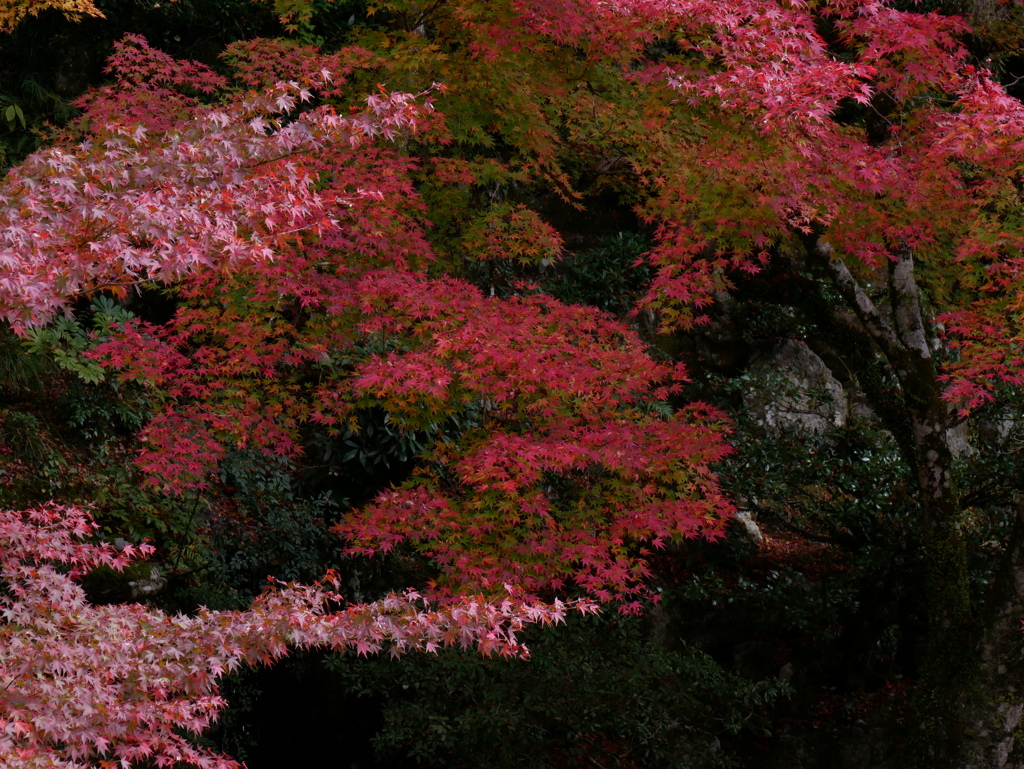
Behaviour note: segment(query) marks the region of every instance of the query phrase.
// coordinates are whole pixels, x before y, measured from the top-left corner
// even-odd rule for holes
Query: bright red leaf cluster
[[[318,70],[307,83],[282,83],[206,105],[168,100],[167,124],[94,124],[87,142],[43,151],[10,174],[1,191],[5,266],[0,305],[16,329],[44,321],[83,292],[156,282],[173,283],[182,303],[171,322],[159,326],[135,321],[112,330],[94,354],[103,364],[151,387],[159,407],[143,434],[142,463],[154,483],[175,492],[202,482],[229,450],[248,447],[295,457],[301,450],[301,425],[312,422],[343,430],[362,408],[384,408],[397,429],[425,434],[430,446],[407,488],[387,492],[343,527],[361,553],[385,549],[408,539],[442,566],[445,589],[499,589],[507,581],[535,592],[574,583],[602,600],[636,595],[646,574],[642,548],[689,536],[718,537],[733,508],[722,496],[709,466],[726,452],[720,418],[710,411],[673,413],[661,402],[676,390],[683,373],[652,362],[636,334],[592,309],[565,306],[544,297],[488,298],[464,282],[429,278],[422,269],[433,260],[409,172],[414,162],[374,142],[429,129],[429,110],[404,93],[371,96],[363,112],[345,118],[320,100],[333,75]],[[113,63],[120,78],[107,92],[126,99],[140,81],[180,90],[195,68],[164,75],[169,63],[140,40],[128,40]],[[560,246],[545,224],[521,211],[509,211],[507,232],[484,249],[524,239],[520,228],[546,233],[548,254]],[[109,112],[103,97],[95,99],[93,120]],[[196,70],[197,88],[210,82],[207,73]]]

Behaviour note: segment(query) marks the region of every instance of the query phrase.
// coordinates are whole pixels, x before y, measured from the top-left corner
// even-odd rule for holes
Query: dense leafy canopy
[[[524,654],[514,633],[528,623],[561,621],[569,594],[583,613],[613,601],[628,615],[651,595],[652,554],[687,540],[721,540],[734,509],[714,470],[730,453],[722,410],[683,398],[687,367],[651,357],[652,327],[701,333],[722,322],[745,280],[781,270],[831,324],[858,332],[858,377],[889,437],[876,440],[909,471],[885,484],[912,486],[927,573],[964,576],[962,510],[953,485],[951,402],[965,417],[1021,383],[1020,330],[1022,277],[1019,185],[1024,109],[963,46],[969,27],[958,17],[872,1],[591,0],[419,3],[394,0],[352,15],[335,45],[312,46],[314,10],[308,3],[277,2],[274,9],[303,40],[253,39],[231,43],[216,66],[171,57],[135,33],[116,42],[106,83],[75,101],[81,114],[0,181],[0,315],[9,330],[118,404],[103,418],[129,426],[141,476],[128,494],[177,499],[214,497],[211,529],[237,517],[245,456],[270,455],[284,466],[362,475],[345,493],[365,497],[321,523],[344,541],[345,554],[411,563],[424,588],[375,600],[328,577],[315,586],[276,585],[246,610],[172,614],[133,603],[94,605],[75,581],[94,566],[121,570],[150,547],[94,545],[91,513],[77,505],[35,505],[0,519],[5,646],[0,665],[0,757],[21,767],[143,761],[229,767],[232,760],[195,745],[175,728],[200,734],[223,709],[217,679],[229,670],[280,659],[288,647],[404,651],[459,643],[505,654]],[[610,197],[633,206],[654,241],[641,262],[620,264],[614,281],[628,297],[581,297],[588,259],[611,261],[615,248],[581,249],[557,218]],[[943,644],[967,615],[966,603],[944,600],[933,582],[928,622]],[[809,474],[793,483],[822,506],[863,496],[836,492]],[[152,529],[191,539],[195,509],[187,516],[152,512]],[[11,28],[38,6],[14,4],[0,15],[0,29]],[[844,535],[861,526],[850,511],[821,526]],[[768,487],[733,470],[732,489]],[[623,311],[637,298],[641,307],[618,319],[592,305]],[[92,13],[92,5],[57,4],[66,13]],[[945,325],[940,356],[932,319]],[[931,659],[955,655],[935,641]],[[259,482],[267,505],[283,502]],[[842,455],[828,437],[821,452]],[[903,400],[889,409],[883,390]]]

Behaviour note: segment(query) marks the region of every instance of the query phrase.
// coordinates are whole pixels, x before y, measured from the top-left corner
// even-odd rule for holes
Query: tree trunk
[[[1024,506],[1019,506],[1017,519],[997,577],[987,601],[981,623],[981,635],[974,652],[978,666],[970,686],[962,692],[960,707],[966,718],[966,734],[960,752],[960,766],[964,769],[1024,769],[1024,742],[1021,738],[1021,724],[1024,711],[1024,639],[1020,623],[1024,615]]]
[[[918,730],[912,745],[915,760],[931,769],[958,769],[968,723],[975,720],[966,712],[967,700],[962,697],[964,681],[971,678],[969,628],[971,620],[964,539],[960,526],[961,513],[953,477],[953,456],[950,445],[952,427],[931,348],[915,277],[913,255],[906,247],[894,252],[888,269],[889,312],[883,314],[827,243],[814,239],[807,244],[813,257],[826,266],[833,284],[856,315],[864,331],[873,339],[899,382],[909,425],[890,425],[890,430],[910,432],[908,438],[900,441],[916,480],[917,494],[923,517],[923,567],[927,599],[928,633],[923,649],[915,706],[915,725]]]

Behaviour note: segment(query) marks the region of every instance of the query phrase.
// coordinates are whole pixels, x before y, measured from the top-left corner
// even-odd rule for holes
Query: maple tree
[[[430,593],[444,603],[439,615],[416,614],[409,597],[316,617],[332,594],[292,587],[260,599],[248,613],[169,620],[137,608],[90,609],[66,577],[44,567],[44,584],[18,585],[20,542],[39,526],[89,528],[80,511],[54,508],[14,515],[9,583],[22,602],[11,607],[8,630],[47,660],[52,646],[82,662],[52,668],[55,684],[85,708],[54,725],[44,714],[52,690],[6,703],[11,752],[23,761],[76,760],[93,754],[214,765],[223,760],[198,753],[170,733],[181,721],[201,732],[222,703],[211,695],[216,675],[237,664],[280,656],[283,641],[367,650],[382,638],[432,649],[436,640],[479,640],[483,650],[497,647],[503,624],[559,618],[562,608],[520,600],[492,605],[467,596],[467,590],[498,596],[507,582],[534,595],[574,585],[600,601],[642,595],[646,550],[683,537],[719,537],[732,507],[719,492],[709,465],[726,453],[719,414],[704,406],[673,413],[664,403],[685,376],[681,368],[654,363],[634,331],[595,312],[538,296],[494,300],[459,280],[431,278],[423,270],[433,260],[408,172],[414,162],[373,139],[408,139],[433,121],[427,96],[382,92],[345,118],[320,99],[335,93],[348,60],[359,66],[366,56],[357,50],[326,58],[305,50],[297,81],[282,82],[262,65],[269,49],[285,67],[293,48],[265,43],[258,57],[240,47],[234,51],[246,79],[269,81],[208,106],[202,100],[225,83],[202,65],[179,65],[138,38],[127,38],[111,65],[120,80],[81,101],[91,127],[81,142],[43,149],[9,174],[0,195],[5,225],[0,311],[17,332],[46,322],[78,296],[104,290],[120,296],[139,284],[172,283],[182,301],[172,320],[162,326],[133,319],[110,326],[91,355],[125,379],[140,380],[162,404],[145,429],[142,465],[170,493],[203,483],[231,444],[295,456],[305,422],[337,430],[367,406],[383,407],[399,430],[427,431],[431,441],[414,476],[343,524],[355,552],[380,552],[408,539],[436,562],[443,578]],[[80,687],[95,685],[97,626],[115,621],[134,640],[131,653],[152,647],[155,668],[125,673],[146,696],[138,709],[120,673],[112,677],[111,704],[94,708]],[[192,632],[205,664],[185,681],[166,634]],[[66,545],[41,550],[37,557],[118,566],[125,563],[108,549],[70,551]],[[48,590],[59,590],[81,635],[69,639],[48,613]],[[256,643],[251,622],[278,623],[283,615],[289,627]],[[364,622],[377,624],[374,640],[352,640]],[[35,674],[36,668],[15,668],[7,678],[14,684]],[[137,98],[142,109],[125,114],[120,104]],[[28,632],[29,624],[54,637],[47,643]],[[539,224],[527,217],[525,235],[532,238]],[[209,650],[237,647],[222,661]],[[505,237],[510,245],[525,233],[517,227]]]
[[[658,229],[659,242],[649,256],[658,271],[648,297],[667,326],[700,327],[734,274],[753,275],[779,264],[831,304],[831,322],[859,333],[874,348],[877,367],[892,381],[898,404],[885,418],[915,479],[921,521],[930,624],[920,688],[926,737],[919,752],[935,765],[988,765],[1013,750],[1016,715],[992,730],[989,707],[1015,714],[1001,678],[1017,657],[1021,595],[997,581],[987,610],[992,617],[972,631],[961,501],[958,497],[953,447],[960,419],[995,398],[1001,386],[1020,384],[1019,172],[1022,108],[984,67],[971,63],[962,41],[970,29],[962,18],[875,2],[638,2],[509,4],[485,19],[481,7],[465,3],[452,17],[409,3],[388,4],[408,33],[396,44],[417,47],[415,29],[433,28],[462,40],[471,54],[519,73],[565,54],[580,64],[575,77],[502,82],[510,95],[490,113],[498,133],[530,159],[519,172],[549,179],[571,197],[565,148],[619,153],[650,193],[640,210]],[[625,81],[641,94],[640,122],[623,116],[624,92],[607,85],[607,62],[630,62]],[[457,46],[443,60],[450,90],[471,89],[503,75],[459,73]],[[964,667],[966,638],[974,632],[985,663],[980,677]],[[1007,543],[1005,580],[1012,580],[1019,547],[1019,531]],[[649,47],[666,40],[672,54],[652,62]],[[991,23],[992,6],[978,3],[977,18]],[[584,125],[603,127],[605,141],[595,142]],[[475,141],[471,122],[459,140]],[[460,23],[470,32],[448,32]]]
[[[989,609],[994,619],[979,632],[987,672],[976,678],[963,666],[965,629],[972,620],[966,584],[965,543],[954,472],[952,403],[967,411],[991,397],[994,382],[1020,383],[1016,362],[1017,206],[1010,198],[1020,157],[1019,102],[1007,96],[987,72],[970,65],[956,36],[966,30],[962,19],[897,10],[880,3],[840,2],[809,8],[750,2],[716,10],[708,7],[700,19],[715,32],[697,42],[696,16],[685,16],[679,28],[695,55],[643,75],[664,78],[692,109],[693,128],[654,166],[662,189],[645,208],[660,224],[661,242],[650,257],[660,269],[650,293],[669,323],[698,324],[716,291],[730,287],[729,272],[756,273],[773,260],[799,265],[843,300],[833,312],[835,324],[847,324],[852,311],[856,330],[871,341],[901,400],[889,424],[916,479],[921,516],[930,626],[921,685],[927,759],[935,766],[995,765],[1012,748],[1015,719],[1002,730],[981,728],[989,704],[1006,698],[992,659],[1014,652],[1021,596],[1005,592]],[[949,345],[960,356],[953,366],[941,366],[933,319],[946,323]],[[885,287],[886,306],[872,290],[875,280]],[[1016,540],[1011,540],[1007,558],[1015,559]],[[861,103],[867,117],[853,120]]]
[[[971,629],[963,519],[952,449],[957,420],[997,398],[1001,386],[1020,386],[1019,168],[1024,130],[1021,108],[963,48],[964,19],[867,0],[820,2],[661,0],[418,3],[395,0],[373,8],[386,22],[353,27],[348,44],[331,55],[285,41],[240,41],[225,53],[232,77],[160,54],[139,37],[126,38],[111,61],[115,82],[83,98],[88,131],[30,157],[0,187],[0,313],[19,332],[45,322],[96,291],[127,297],[139,286],[172,285],[177,308],[168,322],[125,319],[102,328],[89,356],[112,374],[148,389],[156,403],[140,456],[151,483],[173,493],[204,484],[232,449],[255,449],[298,458],[309,430],[353,435],[370,409],[385,412],[389,429],[422,445],[405,483],[382,492],[337,527],[355,554],[411,549],[433,560],[432,598],[450,602],[469,589],[493,592],[509,581],[538,596],[570,588],[635,610],[648,572],[646,551],[681,538],[719,538],[731,511],[710,467],[727,454],[720,413],[708,407],[669,408],[686,376],[681,368],[651,361],[637,332],[588,308],[566,306],[515,280],[478,288],[450,273],[533,275],[564,252],[563,236],[530,206],[540,197],[506,191],[543,188],[576,206],[596,187],[627,196],[657,230],[648,303],[667,327],[701,330],[735,280],[771,269],[822,299],[834,324],[867,340],[898,404],[880,415],[915,478],[930,621],[920,686],[927,759],[935,765],[990,765],[1013,749],[1017,721],[1000,677],[1015,677],[1022,599],[1011,588],[1022,532],[1006,544],[1007,572],[990,595],[990,619]],[[972,631],[985,658],[980,675],[963,664]],[[277,10],[309,23],[308,5],[278,3]],[[360,103],[381,77],[414,94],[382,90]],[[1005,727],[983,730],[996,713]]]

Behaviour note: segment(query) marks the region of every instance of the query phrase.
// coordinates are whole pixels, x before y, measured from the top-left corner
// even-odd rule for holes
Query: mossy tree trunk
[[[1000,766],[1004,764],[969,763],[971,736],[979,721],[988,722],[1000,712],[997,701],[973,695],[993,664],[998,668],[1008,649],[991,647],[991,659],[983,659],[975,651],[967,573],[967,555],[961,523],[962,512],[953,475],[952,426],[932,350],[918,286],[915,279],[913,253],[904,247],[893,252],[886,277],[888,305],[883,312],[839,257],[821,240],[808,241],[810,256],[825,270],[847,306],[855,313],[861,330],[872,339],[899,384],[905,418],[904,424],[888,426],[896,435],[916,481],[916,491],[922,515],[922,570],[925,582],[928,620],[927,638],[920,651],[921,661],[915,704],[914,756],[931,769]],[[1024,639],[1017,637],[1014,651],[1024,647]],[[998,677],[991,677],[993,687],[998,687]]]
[[[966,730],[959,752],[960,766],[966,769],[1024,769],[1024,742],[1021,728],[1024,711],[1024,639],[1021,622],[1024,617],[1024,506],[1019,506],[1015,525],[993,586],[980,619],[978,639],[972,651],[977,664],[969,686],[962,691],[960,707],[966,718]]]
[[[872,339],[899,384],[905,420],[889,425],[914,473],[922,518],[922,566],[927,596],[928,636],[921,650],[920,672],[913,712],[917,731],[908,763],[935,769],[1024,769],[1024,636],[1021,624],[1024,614],[1024,505],[1020,506],[1000,567],[980,613],[972,611],[968,588],[966,543],[961,526],[962,513],[953,474],[952,429],[948,406],[941,398],[942,384],[929,342],[928,327],[914,273],[913,254],[906,248],[893,253],[886,276],[888,305],[883,312],[828,244],[813,238],[805,241],[813,261],[826,272],[847,306],[855,313],[859,330]]]

